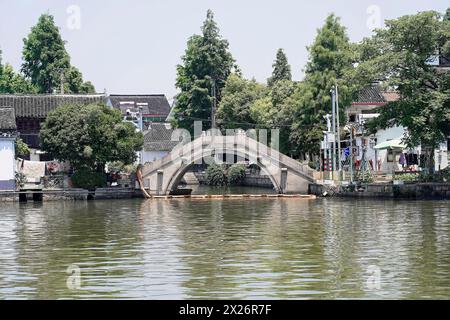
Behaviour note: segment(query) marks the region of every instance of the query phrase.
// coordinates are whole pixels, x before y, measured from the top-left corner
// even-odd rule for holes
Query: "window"
[[[394,150],[390,149],[388,149],[387,152],[387,162],[394,162],[395,156]]]

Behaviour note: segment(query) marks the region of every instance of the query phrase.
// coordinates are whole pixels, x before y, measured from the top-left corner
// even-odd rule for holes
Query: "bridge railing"
[[[239,151],[249,156],[251,162],[257,162],[258,158],[266,161],[270,161],[272,165],[283,167],[289,167],[293,170],[302,174],[310,179],[314,179],[314,170],[308,166],[299,162],[264,144],[244,134],[240,134],[232,136],[218,136],[204,135],[184,145],[180,145],[176,147],[168,154],[164,157],[148,164],[144,167],[143,174],[144,176],[150,173],[163,168],[168,165],[178,162],[185,161],[190,163],[212,153],[224,151],[230,152]]]

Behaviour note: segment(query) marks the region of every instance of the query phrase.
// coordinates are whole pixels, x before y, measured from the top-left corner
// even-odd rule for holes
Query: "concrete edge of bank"
[[[309,194],[320,196],[345,197],[362,198],[387,198],[410,199],[450,199],[450,183],[411,183],[395,185],[391,183],[386,183],[382,184],[362,184],[352,189],[348,187],[324,185],[320,184],[309,184]]]

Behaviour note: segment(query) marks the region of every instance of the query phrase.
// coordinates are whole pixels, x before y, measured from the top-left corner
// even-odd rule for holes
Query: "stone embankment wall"
[[[82,200],[105,199],[119,199],[132,198],[136,196],[140,197],[140,194],[136,194],[134,189],[132,188],[110,187],[112,188],[98,188],[94,191],[90,191],[83,189],[72,188],[70,189],[46,189],[32,192],[0,191],[0,202],[31,201],[49,201],[72,200]]]
[[[310,194],[321,196],[326,192],[326,196],[349,197],[362,197],[395,198],[430,199],[450,199],[450,183],[420,183],[395,185],[390,183],[384,184],[364,184],[352,190],[348,187],[331,187],[326,185],[314,184],[310,184],[309,189]]]

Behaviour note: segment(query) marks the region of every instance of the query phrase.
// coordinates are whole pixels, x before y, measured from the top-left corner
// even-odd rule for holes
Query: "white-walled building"
[[[169,153],[180,141],[172,141],[172,134],[174,130],[169,123],[148,123],[148,129],[144,133],[143,163],[150,162],[154,161],[163,157]]]
[[[356,146],[355,150],[357,162],[361,160],[363,146],[366,146],[366,158],[372,170],[383,173],[393,173],[404,169],[401,163],[400,157],[406,157],[408,164],[406,167],[419,171],[421,166],[423,165],[421,159],[422,151],[420,146],[412,149],[406,148],[396,148],[377,150],[373,147],[389,141],[402,140],[407,133],[406,128],[399,126],[395,126],[383,130],[379,130],[373,135],[359,131],[356,132],[355,139]],[[349,123],[352,124],[362,124],[367,120],[378,116],[377,108],[383,106],[392,101],[396,101],[399,97],[396,92],[383,92],[378,84],[373,84],[360,91],[357,98],[346,111]],[[435,150],[435,170],[445,169],[448,165],[448,141],[441,144],[440,148]]]
[[[17,134],[17,130],[15,118],[14,108],[10,107],[0,107],[0,190],[15,190],[15,141]]]

